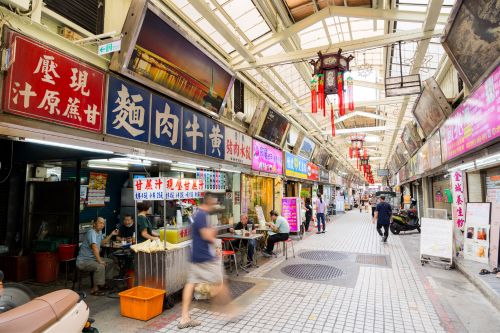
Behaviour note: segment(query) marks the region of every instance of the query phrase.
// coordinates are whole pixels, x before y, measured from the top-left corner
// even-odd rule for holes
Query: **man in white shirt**
[[[317,195],[318,197],[315,202],[316,209],[317,227],[318,229],[317,234],[324,233],[326,232],[326,228],[325,213],[326,206],[321,194],[319,191]],[[321,225],[323,226],[323,230],[321,232]]]
[[[266,225],[272,230],[268,232],[269,236],[267,240],[267,244],[266,249],[263,250],[263,255],[266,257],[271,257],[274,247],[275,243],[287,240],[289,237],[290,229],[288,221],[284,217],[279,215],[277,211],[273,210],[270,213],[272,219],[274,223],[267,222]]]

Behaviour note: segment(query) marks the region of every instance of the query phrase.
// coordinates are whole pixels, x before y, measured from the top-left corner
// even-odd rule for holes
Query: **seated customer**
[[[118,233],[117,237],[116,237],[118,241],[126,240],[127,242],[131,242],[135,232],[135,226],[133,218],[130,214],[125,214],[123,220],[118,229]]]
[[[137,217],[137,232],[138,230],[137,239],[137,244],[146,241],[147,239],[154,240],[159,239],[159,235],[152,231],[152,227],[151,223],[147,217],[147,214],[151,206],[149,202],[139,202],[137,205],[138,216]]]
[[[105,221],[102,217],[98,217],[93,224],[93,228],[88,231],[82,244],[79,251],[76,262],[76,265],[80,270],[94,272],[94,286],[91,291],[92,295],[100,296],[104,295],[105,285],[106,280],[110,280],[115,275],[115,265],[112,259],[106,258],[102,258],[100,255],[100,246],[110,241],[108,240],[119,233],[115,230],[106,237],[103,235],[102,231],[105,225]]]
[[[241,243],[245,245],[247,245],[247,259],[248,263],[253,262],[254,254],[256,246],[256,241],[255,239],[252,239],[248,240],[242,240]],[[249,224],[248,222],[249,220],[248,215],[244,214],[243,213],[240,217],[240,222],[236,224],[237,225],[229,230],[232,232],[235,230],[248,230],[248,226],[251,226],[252,230],[253,228],[253,224]],[[236,240],[232,241],[233,248],[238,248],[240,243],[240,240]],[[251,233],[255,233],[254,229]]]
[[[267,222],[266,225],[273,230],[268,232],[269,236],[267,240],[267,244],[266,248],[263,252],[264,257],[271,257],[274,247],[275,243],[287,240],[289,236],[290,229],[288,221],[282,216],[279,215],[277,211],[273,210],[270,213],[272,219],[274,223]]]

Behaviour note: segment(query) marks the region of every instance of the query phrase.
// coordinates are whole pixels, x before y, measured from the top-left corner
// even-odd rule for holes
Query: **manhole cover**
[[[229,280],[228,286],[229,284],[229,288],[232,298],[237,298],[250,289],[256,285],[253,283],[241,281]]]
[[[329,251],[306,251],[300,253],[299,256],[305,259],[319,261],[327,261],[344,260],[348,258],[349,257],[345,254],[339,252]]]
[[[334,279],[340,277],[345,273],[340,269],[332,266],[317,264],[297,264],[295,265],[290,265],[286,266],[281,269],[282,273],[294,278],[298,279],[309,280],[325,280]]]
[[[356,263],[369,265],[388,266],[387,260],[386,256],[382,255],[365,255],[361,254],[356,256]]]

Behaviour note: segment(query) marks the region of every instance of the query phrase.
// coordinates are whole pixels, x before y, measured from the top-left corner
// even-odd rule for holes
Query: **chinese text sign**
[[[225,132],[225,160],[228,161],[235,162],[247,165],[252,165],[252,138],[249,136],[228,127],[226,127]]]
[[[151,143],[170,148],[179,149],[181,148],[181,136],[182,114],[182,109],[180,105],[171,100],[155,94],[153,93],[151,107],[152,107],[151,114],[151,130],[150,141]]]
[[[165,192],[165,180],[157,177],[158,178],[140,178],[134,179],[134,198],[136,201],[145,200],[165,200],[166,197]]]
[[[204,116],[191,110],[183,109],[183,116],[182,139],[182,150],[200,154],[205,154],[206,150],[206,132],[207,118]]]
[[[300,211],[300,207],[301,209],[299,198],[295,197],[283,197],[282,200],[282,214],[288,222],[290,227],[290,232],[298,232],[298,227],[301,222],[299,220],[301,216]]]
[[[272,147],[259,141],[254,139],[253,142],[253,152],[252,169],[258,171],[262,171],[270,173],[278,174],[282,174],[283,170],[283,158],[282,151]]]
[[[4,109],[8,112],[86,130],[97,132],[101,132],[104,100],[104,84],[105,76],[103,72],[16,33],[11,33],[11,45],[13,62],[7,73],[4,88]]]

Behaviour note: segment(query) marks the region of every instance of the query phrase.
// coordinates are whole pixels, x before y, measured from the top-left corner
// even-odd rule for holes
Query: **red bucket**
[[[75,244],[60,244],[58,248],[58,252],[59,258],[60,261],[64,261],[69,260],[75,258],[75,252],[77,245]]]

